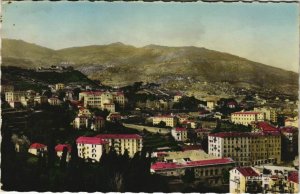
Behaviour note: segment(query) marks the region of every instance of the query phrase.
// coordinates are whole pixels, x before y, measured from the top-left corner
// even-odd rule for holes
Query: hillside
[[[205,81],[210,83],[219,82],[228,82],[235,85],[246,85],[250,87],[270,87],[286,92],[297,91],[298,81],[298,77],[297,73],[292,72],[258,63],[229,54],[197,47],[170,47],[155,45],[151,45],[139,48],[119,43],[115,43],[107,45],[95,45],[89,46],[68,48],[59,50],[53,50],[18,40],[12,40],[4,39],[2,55],[3,57],[3,65],[26,66],[26,67],[47,66],[51,65],[55,63],[68,62],[74,64],[74,67],[93,79],[98,79],[109,85],[123,85],[138,81],[158,82],[169,88],[178,89],[183,86],[197,90],[196,84]]]

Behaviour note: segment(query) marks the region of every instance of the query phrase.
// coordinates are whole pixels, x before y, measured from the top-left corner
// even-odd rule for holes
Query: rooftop
[[[253,168],[249,167],[237,167],[236,170],[238,170],[243,176],[248,177],[259,176],[259,175]]]
[[[182,127],[178,127],[174,129],[178,132],[187,131],[187,129]]]
[[[232,113],[233,115],[236,114],[262,114],[260,112],[246,111],[244,112],[236,112]]]
[[[30,149],[38,149],[48,147],[46,145],[38,143],[33,143],[30,147]]]
[[[257,124],[256,122],[256,127],[264,131],[279,131],[278,128],[272,125],[267,122],[258,122]]]
[[[59,144],[55,147],[55,151],[57,152],[60,151],[64,151],[62,150],[66,147],[68,152],[71,152],[71,146],[68,144]]]
[[[140,135],[136,134],[99,134],[101,135],[97,135],[96,137],[102,139],[142,139],[142,137]]]
[[[280,132],[276,131],[269,131],[267,132],[255,132],[257,133],[249,132],[223,132],[219,133],[209,134],[209,136],[214,137],[219,137],[223,138],[232,137],[252,137],[269,136],[280,136]]]
[[[290,181],[298,184],[299,182],[299,178],[298,171],[292,171],[294,172],[290,172],[288,176],[288,180]]]
[[[218,165],[231,164],[235,162],[230,158],[220,158],[218,159],[205,160],[193,161],[187,162],[183,164],[177,163],[159,162],[157,162],[151,165],[151,169],[156,170],[167,170],[183,168],[190,167],[207,166],[214,165]]]
[[[77,137],[76,143],[89,144],[95,144],[100,145],[107,144],[108,142],[98,137],[86,137],[82,136],[78,138]]]

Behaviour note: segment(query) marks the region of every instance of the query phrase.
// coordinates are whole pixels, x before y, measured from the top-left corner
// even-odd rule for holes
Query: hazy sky
[[[100,2],[96,3],[86,2],[16,2],[3,5],[3,16],[2,35],[6,38],[20,39],[51,48],[57,49],[75,46],[102,44],[108,44],[114,42],[121,42],[139,47],[151,44],[156,44],[170,46],[197,46],[230,53],[255,61],[290,70],[297,71],[299,54],[298,44],[299,40],[298,23],[298,5],[294,3],[205,3],[201,2],[193,3],[146,3]]]

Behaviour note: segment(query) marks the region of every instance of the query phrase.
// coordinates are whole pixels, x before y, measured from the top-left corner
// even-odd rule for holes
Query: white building
[[[43,144],[38,143],[34,143],[29,147],[28,152],[30,153],[37,156],[41,155],[44,156],[44,155],[47,151],[47,146]]]
[[[52,97],[48,99],[48,103],[53,106],[58,106],[62,104],[62,102],[59,98],[55,97]]]
[[[66,148],[67,152],[66,159],[67,163],[71,158],[71,146],[68,144],[58,144],[55,148],[55,150],[57,154],[57,155],[61,160],[61,158],[63,154],[64,149]]]
[[[140,135],[134,134],[102,134],[95,136],[97,137],[108,142],[109,142],[109,146],[113,146],[118,154],[123,154],[125,150],[127,150],[130,157],[133,157],[135,153],[142,150],[143,143],[142,138]]]
[[[236,124],[249,125],[254,122],[263,121],[264,121],[264,113],[260,112],[255,112],[247,111],[243,112],[244,111],[240,112],[236,112],[231,114],[231,121]]]
[[[251,167],[237,167],[231,170],[230,171],[230,193],[261,193],[262,191],[262,178],[260,175],[259,171]]]
[[[81,92],[79,95],[79,100],[83,100],[84,102],[84,107],[98,108],[103,110],[104,108],[104,104],[107,103],[117,103],[122,107],[126,106],[125,105],[125,97],[123,93],[121,92],[111,92],[93,91],[84,91],[86,92]]]
[[[12,91],[8,92],[5,92],[5,101],[8,102],[13,102],[20,101],[22,96],[27,96],[27,92],[25,91]]]
[[[157,116],[153,117],[153,125],[157,125],[161,122],[165,122],[166,126],[172,127],[176,127],[178,121],[177,117],[176,117],[172,115],[165,115],[161,116]]]
[[[187,130],[186,128],[182,128],[176,127],[178,128],[173,128],[171,131],[172,136],[173,136],[176,141],[180,141],[183,142],[187,140]]]
[[[79,157],[87,160],[89,159],[93,161],[97,161],[99,162],[102,155],[102,153],[106,152],[109,150],[109,146],[108,142],[98,137],[86,137],[80,136],[82,137],[77,138],[76,143],[77,143],[78,155]]]
[[[58,90],[63,90],[65,87],[66,86],[62,83],[58,83],[56,85],[55,83],[55,88],[56,92]]]
[[[249,165],[256,165],[270,163],[279,163],[281,160],[281,136],[280,132],[265,132],[255,133],[245,132],[241,133],[235,132],[225,132],[221,133],[209,134],[208,139],[208,153],[218,157],[230,157],[237,162],[237,164],[242,166]]]

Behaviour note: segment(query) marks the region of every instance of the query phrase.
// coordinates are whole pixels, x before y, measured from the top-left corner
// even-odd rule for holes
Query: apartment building
[[[187,141],[188,137],[187,139],[187,130],[186,128],[178,127],[176,128],[175,128],[171,130],[171,134],[175,140],[176,141],[180,141],[182,142]]]
[[[66,86],[62,83],[58,83],[56,85],[55,83],[55,88],[56,92],[58,90],[63,90],[65,87]]]
[[[264,113],[260,112],[244,111],[245,112],[241,111],[243,112],[235,112],[231,114],[231,122],[235,123],[236,124],[249,125],[254,122],[263,121],[264,121]]]
[[[230,190],[229,192],[232,194],[237,193],[261,193],[262,191],[262,178],[259,172],[255,169],[251,167],[237,167],[231,170],[230,171],[230,182],[229,186]]]
[[[81,92],[79,95],[79,100],[83,100],[84,104],[84,107],[88,107],[95,108],[103,109],[108,108],[112,110],[112,107],[106,105],[106,108],[104,104],[117,103],[122,107],[126,106],[125,105],[125,97],[123,93],[121,92],[112,92],[92,91],[84,91],[86,92]]]
[[[86,160],[90,160],[93,162],[97,161],[98,162],[99,162],[103,152],[108,152],[109,148],[109,146],[108,142],[98,137],[86,137],[82,136],[78,138],[77,138],[76,142],[78,151],[78,157],[82,158]]]
[[[25,91],[11,91],[9,92],[5,92],[5,101],[8,102],[12,102],[21,101],[21,97],[26,96],[27,96],[28,93]]]
[[[157,116],[153,117],[153,125],[157,125],[162,121],[166,123],[166,126],[172,127],[176,127],[178,121],[177,117],[176,117],[172,115],[166,115],[162,116]]]
[[[142,138],[140,135],[134,134],[99,134],[101,135],[97,135],[96,137],[108,142],[109,147],[110,146],[113,146],[118,154],[123,154],[125,150],[127,150],[130,157],[133,157],[135,153],[142,150],[143,143]]]
[[[208,153],[218,157],[230,157],[235,160],[237,164],[242,166],[251,165],[256,165],[270,163],[279,163],[281,160],[281,136],[280,132],[264,132],[254,133],[246,132],[242,133],[234,132],[223,132],[221,133],[209,134],[208,139]]]
[[[264,113],[265,119],[265,120],[270,121],[276,123],[277,121],[277,113],[276,109],[269,107],[261,107],[259,108],[254,108],[254,112],[259,112]]]

